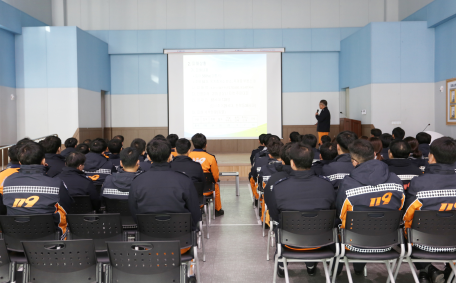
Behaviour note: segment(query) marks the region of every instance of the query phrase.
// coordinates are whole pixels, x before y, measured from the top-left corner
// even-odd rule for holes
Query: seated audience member
[[[338,154],[334,161],[322,167],[322,175],[329,179],[329,181],[333,184],[334,188],[338,188],[340,183],[346,176],[350,174],[354,167],[353,167],[349,151],[349,145],[354,142],[358,138],[356,134],[350,131],[345,131],[340,133],[339,133],[336,139],[337,144],[336,146]]]
[[[83,171],[86,159],[85,155],[79,152],[71,152],[66,159],[66,167],[63,168],[62,172],[55,177],[61,179],[67,187],[70,196],[82,196],[86,195],[90,196],[91,202],[94,209],[97,210],[100,208],[100,197],[97,191],[93,181],[87,177]]]
[[[173,170],[181,172],[185,174],[190,177],[193,182],[205,182],[205,177],[202,168],[201,164],[192,160],[189,156],[191,149],[191,142],[187,139],[183,138],[179,139],[175,142],[176,151],[178,155],[174,157],[170,165]]]
[[[318,141],[316,136],[312,134],[301,135],[301,142],[308,145],[313,149],[314,157],[314,161],[320,160],[320,152],[318,148],[317,150],[317,143]]]
[[[90,152],[86,154],[86,159],[84,171],[87,176],[95,182],[95,185],[101,186],[103,183],[106,177],[117,171],[113,163],[102,155],[107,146],[105,139],[97,138],[91,142],[90,147]]]
[[[338,154],[337,149],[337,145],[333,144],[334,143],[327,142],[320,146],[320,160],[317,161],[312,164],[312,168],[316,175],[318,176],[322,176],[323,174],[322,167],[328,164],[329,164],[334,161]]]
[[[410,184],[405,204],[406,212],[404,216],[405,228],[411,228],[415,211],[419,210],[448,211],[455,209],[454,205],[456,202],[456,176],[454,166],[456,159],[456,141],[449,137],[443,137],[434,140],[430,146],[429,160],[429,164],[426,169],[425,174],[413,179]],[[445,282],[441,272],[429,263],[415,263],[416,268],[420,271],[419,277],[421,282]],[[456,248],[443,248],[443,249],[418,245],[413,247],[430,252],[455,252]],[[432,277],[432,281],[428,277]]]
[[[184,174],[173,170],[168,162],[172,159],[170,144],[166,141],[157,140],[153,140],[148,143],[147,148],[148,155],[152,162],[151,168],[147,171],[140,174],[132,181],[128,200],[131,213],[135,219],[137,214],[168,213],[186,213],[190,212],[192,216],[192,224],[193,230],[196,230],[201,217],[198,196],[192,180]]]
[[[397,127],[395,128],[394,128],[392,132],[392,136],[393,140],[403,140],[405,136],[405,132],[401,127]]]
[[[268,133],[264,138],[264,143],[265,147],[260,151],[255,154],[253,158],[253,163],[252,167],[254,165],[256,160],[260,157],[260,155],[264,157],[265,156],[267,156],[267,145],[269,141],[269,139],[274,135],[272,135]]]
[[[362,136],[358,138],[364,140],[368,140],[370,139],[366,136]]]
[[[419,145],[418,140],[412,137],[408,137],[404,139],[410,146],[411,150],[409,158],[415,165],[421,168],[424,173],[424,169],[428,164],[428,163],[427,159],[424,159],[422,153],[419,149]]]
[[[395,140],[390,143],[389,155],[389,159],[385,160],[385,162],[388,166],[389,171],[395,173],[402,181],[406,190],[409,184],[412,179],[420,175],[422,175],[422,171],[408,158],[411,151],[410,145],[405,141],[401,141]]]
[[[254,159],[253,161],[255,154],[263,150],[265,147],[265,142],[264,140],[266,136],[266,134],[261,134],[259,137],[259,142],[260,146],[256,149],[253,150],[251,154],[250,159],[251,166],[253,165]]]
[[[382,154],[383,146],[381,141],[380,138],[376,137],[372,137],[368,139],[372,145],[374,149],[375,159],[382,161],[383,159]]]
[[[176,143],[179,138],[178,135],[174,134],[171,134],[166,137],[167,140],[170,144],[172,148],[172,153],[173,157],[176,157],[178,154],[176,150]]]
[[[75,138],[69,138],[65,141],[64,146],[65,144],[65,148],[62,152],[61,150],[60,156],[61,155],[65,158],[72,152],[76,151],[76,149],[75,148],[78,142],[79,141]]]
[[[10,163],[8,164],[7,168],[1,171],[0,172],[0,195],[3,191],[3,183],[6,178],[13,174],[18,172],[20,168],[19,160],[18,159],[17,155],[19,147],[16,144],[8,149],[8,155],[10,159]],[[3,206],[3,204],[0,198],[0,215],[5,215],[6,213],[6,207]]]
[[[85,139],[83,143],[89,145],[91,145],[89,144],[93,141],[90,139],[86,139],[86,141]]]
[[[293,142],[299,142],[301,138],[301,136],[298,132],[294,131],[291,134],[290,132],[289,138],[289,142],[295,143]]]
[[[110,153],[112,153],[109,156],[109,161],[115,166],[116,170],[119,170],[120,166],[121,168],[120,161],[120,157],[119,155],[122,149],[122,142],[118,139],[112,139],[112,140],[108,142],[108,148]]]
[[[140,162],[144,162],[147,157],[147,155],[145,151],[146,149],[146,143],[143,139],[139,138],[135,138],[131,143],[130,147],[136,148],[139,152],[140,153],[139,158]]]
[[[293,170],[288,177],[283,178],[274,184],[272,194],[275,201],[272,201],[268,211],[273,219],[280,219],[280,215],[282,211],[301,211],[324,210],[328,210],[334,207],[336,195],[332,185],[327,181],[316,176],[311,168],[313,159],[313,150],[309,145],[302,143],[294,143],[290,150],[291,166]],[[308,275],[314,275],[316,271],[316,263],[306,263]],[[279,264],[278,269],[278,276],[283,277],[284,273],[283,264]],[[285,246],[285,248],[293,250],[306,250],[302,249]]]
[[[117,135],[112,138],[115,139],[122,141],[121,142],[122,146],[123,146],[124,138],[124,136],[122,135]]]
[[[46,176],[53,177],[60,173],[65,166],[65,158],[60,154],[61,148],[61,139],[55,136],[51,136],[44,139],[43,146],[46,152],[45,157],[48,170]]]
[[[152,139],[154,140],[158,140],[167,141],[167,140],[163,135],[159,134],[157,135]]]
[[[192,142],[195,149],[188,155],[194,161],[200,163],[202,167],[204,173],[211,173],[213,177],[213,182],[215,185],[215,216],[220,216],[224,214],[224,212],[222,209],[220,190],[218,182],[219,178],[219,171],[217,162],[215,156],[211,154],[206,151],[207,145],[207,141],[205,136],[200,133],[196,133],[192,138]]]
[[[418,149],[422,152],[423,156],[423,157],[427,159],[429,154],[430,149],[430,145],[432,137],[428,133],[422,132],[421,132],[416,135],[416,138],[419,144]]]
[[[86,154],[90,152],[89,147],[90,146],[84,143],[83,143],[81,144],[80,144],[75,148],[77,152],[82,152],[80,153]]]
[[[375,137],[380,138],[381,134],[382,136],[382,131],[380,129],[374,128],[376,129],[371,129],[371,137]]]
[[[21,167],[17,173],[11,175],[3,181],[3,202],[7,209],[7,215],[14,215],[45,214],[54,214],[55,223],[61,234],[61,240],[65,239],[67,230],[66,213],[71,207],[73,201],[66,188],[62,180],[50,177],[45,175],[45,151],[42,146],[33,142],[24,145],[19,149],[17,154]],[[46,191],[41,188],[46,186]]]
[[[387,133],[385,133],[381,135],[380,140],[381,140],[383,149],[382,150],[382,156],[383,160],[385,160],[389,158],[388,155],[389,146],[391,142],[393,139],[391,135]]]
[[[135,177],[139,175],[141,171],[138,171],[139,167],[139,160],[140,152],[136,149],[132,147],[127,147],[120,152],[120,161],[121,167],[118,172],[111,175],[107,176],[102,188],[102,197],[110,199],[123,199],[127,200],[130,192],[131,185]]]
[[[393,173],[388,171],[388,166],[383,162],[374,159],[374,150],[372,145],[369,141],[363,140],[357,140],[350,144],[349,149],[351,158],[354,168],[351,172],[340,184],[339,189],[337,194],[336,207],[341,223],[340,227],[345,229],[347,211],[372,211],[395,210],[401,210],[405,199],[404,190],[401,180]],[[373,250],[360,248],[347,245],[347,249],[358,252],[385,252],[391,249],[379,249]],[[354,263],[354,267],[356,274],[361,274],[366,263]]]
[[[328,135],[325,135],[321,137],[322,144],[327,143],[329,142],[330,144],[332,140],[331,139]]]

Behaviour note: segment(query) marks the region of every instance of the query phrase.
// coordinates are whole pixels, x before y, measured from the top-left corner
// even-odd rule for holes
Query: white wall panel
[[[138,0],[138,29],[150,30],[151,29],[166,29],[167,0]]]
[[[252,6],[252,0],[224,0],[224,25],[225,29],[246,29],[253,28],[252,13],[253,13]]]
[[[391,133],[394,128],[401,125],[393,125],[391,121],[401,121],[401,84],[372,84],[372,108],[371,113],[372,123],[375,127],[380,129],[384,132]]]
[[[109,28],[112,30],[138,30],[138,4],[137,0],[109,0]]]
[[[52,25],[55,26],[64,26],[64,0],[52,0]]]
[[[138,127],[168,127],[168,101],[167,94],[138,94],[139,123]]]
[[[368,22],[381,22],[385,21],[385,1],[387,0],[370,0],[368,1],[369,5],[369,17]]]
[[[281,8],[282,4],[280,0],[253,0],[252,5],[253,3],[253,28],[259,29],[266,28],[282,28],[282,19]]]
[[[399,21],[399,0],[385,0],[386,2],[386,21],[388,22],[392,22]]]
[[[431,131],[435,129],[434,83],[403,83],[401,86],[401,116],[402,126],[406,133],[406,136],[415,136],[417,132],[421,132],[428,124],[432,124],[427,128]]]
[[[224,0],[195,0],[195,29],[224,29],[224,20],[223,16]]]
[[[340,27],[351,27],[364,26],[369,23],[369,1],[363,0],[340,0]]]
[[[350,112],[349,119],[361,120],[362,124],[371,124],[371,85],[366,85],[360,87],[349,89],[349,108]],[[361,111],[364,109],[367,111],[367,115],[362,115]]]
[[[110,1],[108,0],[95,0],[97,1],[89,0],[81,0],[81,28],[85,30],[110,30],[109,17],[110,11],[109,7]]]
[[[16,94],[16,90],[17,89],[3,86],[0,86],[0,145],[7,145],[15,143],[17,140],[17,107],[16,105],[17,101]],[[11,101],[11,95],[14,95],[14,99]]]
[[[79,118],[78,120],[80,128],[94,128],[101,127],[101,93],[84,89],[78,88],[78,112]]]
[[[308,103],[310,102],[310,109],[309,113],[310,115],[311,125],[316,123],[317,121],[315,117],[315,111],[319,108],[319,104],[322,99],[327,100],[328,104],[328,109],[331,114],[331,124],[340,124],[339,117],[339,92],[312,92],[310,101],[307,102]]]
[[[282,0],[282,28],[311,28],[311,0]]]
[[[81,0],[70,0],[72,1],[67,1],[67,25],[70,26],[76,26],[81,27]],[[109,11],[105,11],[105,13],[109,13]]]
[[[111,96],[112,123],[112,127],[139,127],[139,113],[142,111],[149,111],[147,105],[142,105],[139,107],[139,94],[116,94]]]
[[[282,94],[283,125],[313,125],[317,122],[315,115],[316,110],[319,109],[319,104],[320,100],[325,99],[328,101],[328,108],[331,113],[331,124],[339,124],[339,92],[288,92]]]
[[[167,8],[166,12],[167,18],[167,29],[195,29],[195,0],[167,0]]]
[[[17,115],[18,134],[17,138],[20,139],[25,137],[36,138],[50,134],[54,134],[48,131],[48,97],[47,88],[29,88],[25,89],[17,89],[18,108]]]
[[[339,27],[340,21],[340,9],[339,0],[311,0],[311,28],[322,28]]]
[[[78,88],[48,88],[48,102],[47,100],[48,110],[47,116],[48,122],[48,134],[58,134],[62,142],[73,136],[78,126]],[[90,104],[90,102],[85,104]]]

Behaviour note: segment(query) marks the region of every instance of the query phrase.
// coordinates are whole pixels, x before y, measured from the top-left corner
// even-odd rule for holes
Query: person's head
[[[446,164],[454,164],[456,161],[456,142],[453,138],[449,137],[442,137],[433,141],[431,145],[430,144],[429,164],[439,163]]]
[[[376,137],[372,137],[368,139],[372,145],[373,146],[377,161],[378,160],[383,160],[383,158],[381,154],[383,148],[382,143],[380,139],[381,138]]]
[[[10,158],[10,162],[13,164],[17,164],[19,163],[18,156],[17,157],[19,147],[16,144],[8,149],[8,157]]]
[[[358,136],[354,133],[350,131],[344,131],[340,133],[339,133],[337,137],[336,138],[337,146],[337,150],[339,155],[342,154],[349,153],[349,145],[359,138],[357,137]]]
[[[75,151],[71,153],[66,157],[66,161],[65,163],[67,167],[73,168],[77,169],[81,171],[83,170],[86,159],[85,155],[83,153],[76,151]]]
[[[325,142],[327,143],[323,143],[320,147],[320,155],[322,160],[328,160],[326,161],[334,160],[334,158],[336,158],[338,154],[336,145],[330,142]]]
[[[269,139],[268,140],[267,145],[266,143],[267,148],[268,148],[274,144],[277,143],[281,142],[280,138],[274,135],[271,135]]]
[[[20,140],[16,143],[16,146],[18,146],[18,148],[21,147],[21,146],[27,144],[25,143],[34,142],[30,139],[28,138],[24,138]]]
[[[88,145],[84,143],[77,145],[75,149],[77,149],[75,150],[84,154],[90,153],[89,152],[89,145]]]
[[[264,146],[265,144],[265,140],[266,134],[261,134],[259,137],[259,141],[260,145]]]
[[[369,140],[369,137],[365,136],[361,136],[362,137],[358,137],[360,138],[358,139]]]
[[[312,148],[308,145],[301,142],[297,143],[294,143],[291,148],[290,152],[291,166],[293,170],[308,170],[311,168],[314,156]]]
[[[422,157],[422,153],[419,149],[419,145],[418,140],[412,137],[408,137],[403,140],[405,141],[410,145],[411,149],[411,153],[412,157],[416,158],[420,158]]]
[[[157,135],[152,139],[154,140],[158,140],[167,141],[167,140],[164,136],[164,135],[159,134]]]
[[[383,133],[380,137],[380,139],[382,143],[383,148],[387,148],[389,147],[392,140],[393,140],[392,135],[391,135],[387,133]]]
[[[352,161],[353,166],[355,167],[358,165],[370,160],[374,159],[375,154],[374,153],[374,149],[372,145],[369,141],[365,140],[362,140],[358,139],[349,145],[349,149]]]
[[[267,146],[267,145],[269,141],[269,140],[272,136],[269,132],[264,138],[265,146]]]
[[[399,127],[397,127],[393,129],[392,134],[393,139],[397,140],[401,140],[404,139],[405,135],[405,131],[401,128]]]
[[[291,133],[290,133],[289,137],[289,141],[292,142],[299,142],[300,140],[300,134],[298,132],[294,131]]]
[[[207,144],[207,141],[205,135],[201,133],[198,133],[194,135],[191,140],[192,140],[193,145],[195,149],[205,149]]]
[[[280,159],[280,153],[282,146],[283,148],[283,143],[280,141],[270,141],[269,145],[268,143],[268,148],[269,156],[272,158],[276,159]]]
[[[117,135],[113,137],[113,139],[117,139],[121,141],[121,144],[123,144],[124,140],[124,136],[122,135]]]
[[[136,148],[140,153],[140,155],[143,155],[145,153],[146,147],[146,143],[143,139],[139,138],[135,138],[131,143],[130,147]]]
[[[123,168],[124,171],[131,172],[136,172],[138,169],[140,165],[139,157],[141,153],[140,151],[133,147],[127,147],[120,152],[120,164]]]
[[[281,149],[280,156],[282,161],[284,165],[290,165],[291,158],[290,157],[290,152],[291,148],[294,143],[286,143]]]
[[[312,134],[301,135],[301,142],[308,145],[313,148],[315,148],[317,145],[318,140],[316,136]]]
[[[155,140],[153,139],[148,143],[147,148],[147,152],[150,160],[154,163],[165,163],[170,161],[172,157],[171,152],[171,145],[165,140]]]
[[[85,139],[83,143],[89,145],[91,145],[89,144],[93,141],[90,139],[86,139],[86,141]]]
[[[75,148],[78,142],[79,141],[75,138],[69,138],[65,141],[64,146],[65,144],[65,148]]]
[[[323,108],[327,107],[328,103],[326,100],[321,100],[319,104],[320,109],[325,109]]]
[[[382,136],[382,131],[380,129],[374,128],[375,129],[371,129],[371,137],[375,137],[380,138],[381,134]]]
[[[191,147],[191,143],[188,139],[184,138],[183,138],[176,140],[176,150],[178,154],[179,155],[183,155],[188,156]]]
[[[40,144],[33,142],[29,142],[31,143],[27,143],[19,148],[18,153],[17,152],[18,159],[21,165],[44,165],[45,163],[45,150]]]
[[[422,132],[421,132],[416,135],[416,138],[419,144],[428,144],[428,146],[431,142],[432,137],[428,133]]]
[[[325,135],[321,137],[321,142],[322,144],[330,142],[329,143],[332,141],[329,135]]]
[[[94,139],[90,144],[89,148],[91,152],[100,154],[106,150],[107,146],[106,142],[104,139],[98,138],[96,139]]]
[[[408,158],[411,152],[411,148],[408,142],[407,142],[403,140],[395,140],[390,143],[389,148],[389,158],[392,159],[397,158],[401,158],[403,159]]]
[[[53,154],[60,153],[61,143],[61,139],[57,137],[53,136],[49,136],[48,138],[47,136],[42,145],[47,153],[51,153]]]
[[[108,142],[108,147],[109,151],[113,154],[119,154],[122,149],[122,144],[121,140],[117,139],[113,139]]]
[[[166,138],[171,145],[172,148],[176,148],[176,143],[179,138],[178,135],[174,134],[171,134],[166,137]]]

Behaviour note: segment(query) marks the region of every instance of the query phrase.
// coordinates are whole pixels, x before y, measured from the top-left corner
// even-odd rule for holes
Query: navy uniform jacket
[[[320,178],[314,174],[313,170],[306,170],[304,171],[292,171],[289,176],[282,179],[276,182],[272,185],[272,194],[275,202],[270,202],[271,206],[268,206],[270,217],[275,220],[280,219],[280,213],[283,211],[303,211],[324,210],[328,210],[334,207],[336,196],[336,194],[331,183],[324,179]]]
[[[62,155],[58,154],[46,153],[45,156],[45,161],[48,165],[48,169],[46,175],[50,177],[53,177],[59,174],[65,166],[65,159]]]
[[[429,165],[428,163],[428,159],[419,158],[409,157],[408,159],[418,167],[422,169],[423,169]],[[425,171],[423,170],[422,170],[423,172]]]
[[[138,214],[167,213],[191,213],[193,222],[192,226],[195,231],[201,218],[201,214],[197,192],[191,179],[183,173],[177,172],[171,169],[169,163],[152,163],[151,168],[147,171],[137,176],[132,183],[129,196],[129,205],[131,213],[134,217]]]
[[[316,148],[311,149],[313,150],[314,156],[314,160],[320,160],[320,150]]]
[[[140,162],[144,162],[147,157],[147,154],[143,154],[145,155],[140,155],[139,158]]]
[[[343,180],[346,176],[350,174],[354,168],[351,161],[351,157],[349,153],[339,155],[330,163],[322,167],[322,175],[329,179],[335,188],[339,188],[341,180]]]
[[[250,176],[254,178],[255,182],[257,181],[258,173],[262,166],[268,164],[270,159],[269,154],[267,150],[264,150],[256,154],[255,158],[254,163],[251,169]]]
[[[281,180],[289,176],[289,174],[293,171],[290,165],[287,165],[275,164],[275,169],[276,167],[277,172],[272,174],[265,186],[264,191],[264,198],[265,202],[268,207],[272,206],[276,206],[273,191],[274,186],[272,185],[274,184],[280,180]],[[280,219],[275,219],[270,215],[271,219],[275,221],[277,221]]]
[[[176,156],[170,164],[172,169],[186,174],[186,175],[190,177],[193,182],[205,182],[205,177],[200,163],[194,161],[190,158],[186,156]]]
[[[277,172],[276,166],[282,165],[282,161],[279,161],[273,158],[268,158],[268,163],[260,167],[260,169],[258,172],[258,180],[259,188],[263,189],[268,181],[271,175]]]
[[[131,172],[127,172],[122,169],[121,168],[118,172],[111,175],[107,177],[103,185],[102,190],[102,197],[106,198],[115,199],[123,199],[127,200],[128,198],[131,185],[135,177],[139,175],[143,171]]]
[[[383,160],[388,166],[389,171],[396,174],[401,180],[407,189],[409,183],[412,179],[421,175],[422,175],[422,172],[411,160],[407,159],[394,158],[394,159]]]
[[[22,165],[18,172],[9,176],[3,183],[3,202],[7,209],[7,215],[52,214],[53,214],[55,219],[56,224],[61,233],[62,240],[66,237],[67,227],[66,215],[71,206],[73,201],[63,181],[57,178],[52,178],[45,175],[45,168],[41,165]]]
[[[61,179],[65,184],[69,192],[70,196],[82,196],[86,195],[90,196],[93,208],[97,211],[100,207],[100,197],[97,191],[93,181],[86,176],[84,172],[75,168],[68,167],[64,167],[61,173],[54,177]]]
[[[120,163],[120,155],[118,154],[110,154],[109,156],[109,160],[115,167],[117,171],[121,168]]]
[[[422,153],[425,158],[428,158],[428,156],[430,152],[430,145],[428,144],[419,144],[418,148]]]
[[[333,160],[320,160],[313,163],[311,168],[312,168],[317,176],[323,176],[323,169],[322,171],[323,166],[324,166],[333,162]]]
[[[97,153],[90,152],[86,154],[86,161],[85,163],[84,172],[88,177],[94,181],[96,185],[102,185],[106,177],[117,171],[114,165],[106,158],[102,155]]]
[[[325,108],[320,111],[319,115],[317,115],[315,116],[318,121],[317,130],[317,132],[330,132],[330,125],[331,117],[330,112],[326,106]]]
[[[64,157],[65,158],[71,153],[76,151],[77,150],[73,147],[69,147],[71,148],[67,148],[62,151],[61,151],[60,155]]]
[[[383,148],[381,152],[381,154],[383,158],[383,160],[385,160],[389,159],[389,154],[388,156],[389,148]]]
[[[257,153],[261,151],[266,147],[264,146],[259,146],[258,148],[253,150],[251,154],[250,159],[251,166],[252,166],[254,162],[254,158],[256,154]]]
[[[140,167],[138,168],[142,171],[148,171],[151,167],[151,163],[152,165],[151,161],[147,160],[147,161],[140,162]]]

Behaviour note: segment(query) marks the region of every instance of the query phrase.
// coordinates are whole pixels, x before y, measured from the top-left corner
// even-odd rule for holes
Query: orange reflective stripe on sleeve
[[[95,175],[91,176],[86,176],[89,178],[93,181],[95,181],[99,179],[101,177],[98,175]]]
[[[407,209],[403,219],[405,222],[405,224],[404,229],[411,228],[411,226],[413,221],[414,213],[415,211],[420,210],[423,205],[417,198]]]
[[[65,235],[65,239],[66,241],[67,225],[67,221],[66,214],[67,214],[63,207],[62,207],[57,203],[55,204],[56,210],[55,212],[57,215],[58,213],[60,218],[58,226],[61,229],[62,235]]]
[[[8,169],[3,170],[5,171],[0,172],[0,194],[4,195],[3,194],[3,184],[6,178],[13,174],[18,172],[19,170],[19,168],[10,168]]]
[[[346,215],[348,211],[353,211],[353,207],[348,198],[344,200],[343,207],[342,207],[340,216],[339,216],[342,222],[340,229],[341,228],[345,228],[346,219]]]

